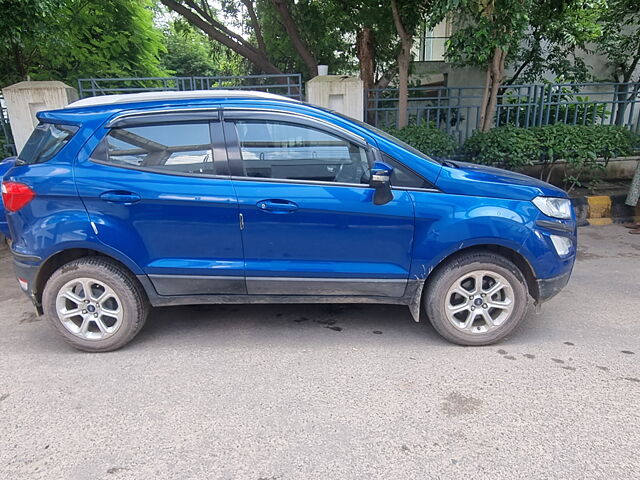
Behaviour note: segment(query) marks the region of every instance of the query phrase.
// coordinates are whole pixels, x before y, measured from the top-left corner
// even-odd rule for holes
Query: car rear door
[[[245,294],[244,269],[237,200],[228,172],[226,154],[217,110],[178,113],[126,116],[111,122],[90,141],[78,158],[74,173],[78,191],[87,209],[94,229],[101,242],[129,257],[143,269],[160,295]]]
[[[373,189],[369,187],[369,169],[374,150],[361,138],[324,122],[289,114],[242,110],[224,110],[225,133],[232,176],[244,222],[243,237],[248,294],[295,295],[357,295],[399,297],[404,294],[410,269],[414,222],[413,200],[407,191],[394,191],[394,200],[384,205],[373,205]]]

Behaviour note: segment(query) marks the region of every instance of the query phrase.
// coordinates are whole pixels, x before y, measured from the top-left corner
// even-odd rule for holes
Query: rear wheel
[[[499,341],[513,331],[526,315],[528,300],[528,292],[525,279],[520,271],[512,262],[501,256],[491,253],[470,253],[461,255],[441,267],[428,282],[424,298],[424,305],[429,319],[434,327],[443,337],[452,342],[463,345],[486,345]]]
[[[139,331],[146,320],[149,308],[147,300],[141,287],[135,278],[131,276],[127,270],[115,262],[98,257],[80,258],[59,268],[48,281],[43,292],[43,306],[45,315],[65,340],[77,349],[92,352],[104,352],[117,349],[128,343]]]

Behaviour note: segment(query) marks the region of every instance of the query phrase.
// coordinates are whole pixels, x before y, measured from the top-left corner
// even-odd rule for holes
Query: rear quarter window
[[[34,130],[17,158],[23,163],[28,164],[35,164],[47,162],[62,149],[79,129],[77,126],[48,123],[40,123]]]

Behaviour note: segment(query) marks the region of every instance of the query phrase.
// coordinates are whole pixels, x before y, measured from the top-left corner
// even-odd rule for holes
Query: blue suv
[[[576,220],[570,201],[562,190],[532,178],[495,168],[432,158],[377,129],[315,106],[260,92],[210,91],[114,95],[81,100],[61,110],[39,112],[39,124],[2,182],[2,195],[10,233],[10,244],[19,285],[60,334],[75,347],[87,351],[110,351],[127,344],[144,325],[150,306],[211,303],[383,303],[407,305],[415,321],[425,315],[444,338],[462,345],[486,345],[506,337],[525,317],[530,297],[537,304],[551,298],[567,284],[576,256]]]

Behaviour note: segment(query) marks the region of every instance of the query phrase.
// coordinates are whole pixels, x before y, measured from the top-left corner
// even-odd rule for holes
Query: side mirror
[[[390,179],[393,169],[391,166],[383,162],[375,162],[371,170],[370,187],[375,189],[373,200],[374,205],[383,205],[389,202],[394,198],[391,190]]]

